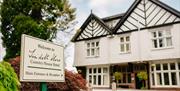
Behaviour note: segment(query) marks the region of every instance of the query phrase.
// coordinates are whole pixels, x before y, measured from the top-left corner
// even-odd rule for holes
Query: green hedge
[[[0,63],[0,91],[18,91],[19,89],[20,83],[16,74],[14,70],[8,62],[3,62],[5,61],[1,62]]]

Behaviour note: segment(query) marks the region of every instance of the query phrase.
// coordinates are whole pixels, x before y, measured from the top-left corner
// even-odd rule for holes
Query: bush
[[[142,72],[138,72],[137,77],[141,80],[147,80],[148,79],[147,72],[143,71]]]
[[[16,74],[14,71],[14,70],[8,62],[1,62],[0,65],[0,91],[18,91],[19,89],[20,83]]]
[[[87,90],[86,84],[86,80],[84,79],[83,78],[80,74],[76,73],[73,73],[67,70],[65,70],[65,82],[49,82],[47,83],[48,89],[48,91],[80,91],[80,89]],[[21,91],[39,91],[40,85],[40,83],[38,82],[21,82],[21,88],[20,86]],[[15,57],[17,58],[12,59],[9,61],[15,70],[15,71],[18,75],[19,78],[20,64],[20,57]]]
[[[112,75],[115,77],[116,82],[117,82],[122,79],[122,75],[123,76],[121,72],[116,72]]]

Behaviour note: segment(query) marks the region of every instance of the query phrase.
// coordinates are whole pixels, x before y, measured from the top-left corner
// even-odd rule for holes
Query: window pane
[[[101,85],[101,75],[98,75],[98,85]]]
[[[107,81],[108,77],[107,75],[103,75],[103,85],[107,85],[108,83],[108,79]]]
[[[96,51],[96,55],[99,56],[99,48],[97,48]]]
[[[93,84],[96,85],[96,76],[94,74],[93,79]]]
[[[128,83],[131,83],[131,73],[129,73],[128,76]]]
[[[126,51],[129,52],[130,48],[129,49],[129,44],[130,43],[126,44]]]
[[[91,49],[91,56],[94,56],[95,54],[95,50],[93,49]]]
[[[172,85],[177,85],[177,82],[176,73],[175,72],[171,73],[171,75]]]
[[[151,71],[154,71],[154,66],[151,66]]]
[[[155,38],[156,36],[156,32],[152,32],[153,37]]]
[[[92,77],[93,76],[89,75],[89,83],[92,83]]]
[[[123,74],[123,80],[122,78],[124,84],[125,82],[126,84],[126,74]]]
[[[163,64],[163,70],[168,70],[168,64]]]
[[[161,64],[156,64],[156,70],[161,70],[160,65]]]
[[[93,73],[96,73],[96,68],[94,68],[93,71]]]
[[[152,85],[155,85],[154,76],[153,72],[152,75]]]
[[[91,44],[91,47],[95,47],[95,45],[93,41]]]
[[[157,85],[162,85],[162,82],[161,73],[157,73],[156,75]]]
[[[175,63],[170,63],[170,68],[171,70],[175,70]]]
[[[164,73],[164,83],[165,85],[169,85],[169,77],[168,73]]]
[[[121,49],[121,53],[122,52],[126,51],[123,49],[125,49],[124,44],[122,44],[120,45]]]
[[[167,37],[169,38],[166,38],[167,46],[172,46],[172,41],[171,37]]]
[[[120,40],[120,42],[124,42],[124,37],[121,37]]]
[[[98,73],[101,73],[101,68],[98,68]]]
[[[163,39],[159,39],[159,47],[164,47]]]
[[[179,71],[180,69],[180,63],[179,61],[178,65]]]
[[[107,73],[108,69],[107,68],[103,68],[103,73]]]
[[[89,71],[90,75],[92,73],[92,69],[90,67]]]
[[[96,47],[100,46],[99,45],[99,42],[96,42]]]
[[[90,47],[90,43],[87,43],[87,47],[89,48]]]
[[[171,35],[171,31],[170,30],[166,30],[166,36],[170,36]]]
[[[162,37],[163,35],[163,31],[158,31],[158,37]]]
[[[126,38],[126,42],[130,41],[130,39],[128,35]]]
[[[157,39],[155,39],[154,41],[153,39],[153,44],[154,48],[157,48]]]
[[[90,49],[87,49],[87,56],[90,56]]]

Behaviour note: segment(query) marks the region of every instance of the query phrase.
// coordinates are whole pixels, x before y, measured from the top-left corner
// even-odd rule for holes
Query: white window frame
[[[109,80],[109,66],[93,66],[91,67],[87,67],[87,73],[86,77],[88,82],[89,82],[90,78],[89,80],[89,76],[91,76],[91,83],[88,84],[91,84],[91,86],[96,87],[110,87]],[[98,78],[99,74],[101,77],[101,81],[100,79],[101,83],[100,85],[98,85]],[[106,76],[107,76],[107,80],[106,78],[107,83],[105,85],[104,82],[103,77]],[[96,84],[94,84],[94,76],[96,76]],[[105,74],[104,72],[104,68],[107,68],[107,72]],[[98,68],[102,69],[101,70],[101,73],[98,73]],[[91,69],[91,73],[89,73],[89,69]],[[96,69],[96,73],[94,73],[94,69]]]
[[[100,53],[100,41],[98,40],[94,40],[96,41],[89,41],[85,43],[86,47],[86,56],[89,57],[99,57]],[[92,55],[92,50],[94,50],[94,55]],[[94,47],[93,48],[92,43],[94,43]],[[98,46],[95,44],[98,43]],[[89,56],[88,53],[88,49],[89,51]],[[89,43],[89,48],[88,46]]]
[[[173,47],[173,42],[172,33],[170,29],[171,28],[166,27],[168,28],[159,28],[155,30],[155,29],[152,31],[150,31],[151,35],[152,49],[156,49],[154,50],[158,49],[162,49],[171,48]],[[167,38],[170,38],[171,40],[171,45],[168,46],[167,43]],[[160,47],[160,44],[159,40],[162,39],[163,45],[163,47]],[[154,44],[154,40],[158,41],[157,42],[157,49]],[[162,32],[162,36],[160,37],[158,33],[158,32]],[[170,35],[167,35],[168,30],[170,33]],[[156,37],[154,37],[154,32],[156,35]]]
[[[150,79],[150,83],[151,87],[155,87],[153,88],[159,87],[166,88],[173,87],[180,88],[180,71],[178,67],[178,63],[180,63],[180,59],[179,61],[170,60],[172,61],[162,61],[154,62],[150,63],[150,70],[149,68],[150,74],[149,75]],[[157,78],[157,73],[160,73],[161,74],[162,84],[163,85],[158,85],[157,83],[156,76]],[[176,77],[177,85],[172,85],[172,80],[171,73],[176,73]],[[164,73],[168,73],[169,81],[169,85],[165,85]],[[171,70],[170,67],[170,63],[175,63],[175,70]],[[168,70],[163,70],[163,64],[168,64]],[[156,64],[160,64],[160,69],[162,69],[157,71],[156,68]],[[155,82],[154,86],[152,82],[153,78],[152,80],[152,74],[154,74],[154,84]],[[151,68],[152,66],[154,70],[152,72]]]
[[[131,41],[130,43],[131,39],[131,38],[129,34],[125,35],[119,36],[119,40],[120,44],[119,42],[119,48],[120,54],[126,53],[130,53],[131,51]],[[121,45],[124,45],[124,51],[121,51]],[[126,48],[127,44],[129,44],[129,50],[126,49],[127,47]],[[126,37],[129,37],[129,41],[126,40]],[[121,38],[123,38],[124,42],[121,42]]]

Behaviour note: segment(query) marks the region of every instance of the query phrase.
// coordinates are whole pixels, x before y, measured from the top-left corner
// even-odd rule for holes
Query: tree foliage
[[[15,72],[14,71],[14,70],[9,63],[5,62],[1,62],[0,65],[0,91],[18,91],[19,89],[20,83]]]
[[[43,39],[47,40],[51,40],[56,37],[57,30],[63,30],[68,28],[68,25],[72,23],[75,18],[75,9],[71,7],[71,6],[68,1],[69,0],[3,0],[2,4],[1,5],[1,13],[0,11],[2,24],[1,27],[1,32],[3,36],[2,38],[3,42],[3,46],[6,48],[6,52],[5,59],[14,57],[20,53],[20,44],[21,34],[26,34]]]

